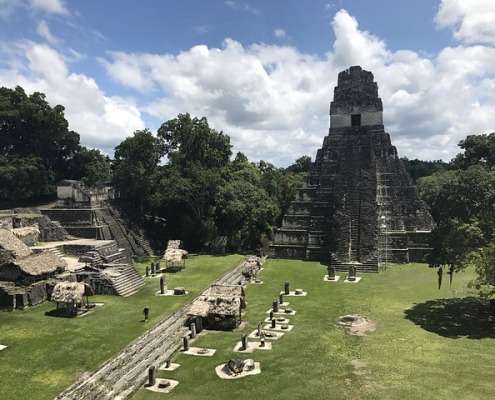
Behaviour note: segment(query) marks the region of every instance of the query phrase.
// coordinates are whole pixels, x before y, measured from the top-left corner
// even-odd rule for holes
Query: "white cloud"
[[[49,28],[48,24],[45,20],[41,20],[38,24],[36,30],[38,34],[50,43],[55,45],[60,43],[60,39],[59,39],[52,34]]]
[[[442,0],[435,21],[440,28],[451,28],[455,39],[465,43],[480,43],[495,44],[495,5],[493,0]]]
[[[33,8],[47,13],[60,15],[65,16],[69,15],[69,12],[64,3],[64,0],[30,0],[30,3]]]
[[[97,147],[113,156],[113,148],[135,130],[144,129],[144,123],[141,118],[140,112],[134,100],[115,96],[106,96],[101,90],[93,78],[80,74],[70,72],[69,59],[74,58],[74,52],[70,50],[70,58],[66,57],[46,44],[24,41],[1,46],[0,51],[3,55],[7,54],[12,61],[10,69],[0,69],[0,86],[11,87],[18,85],[24,88],[27,94],[37,91],[45,93],[48,102],[53,106],[60,104],[65,107],[65,115],[69,123],[69,128],[81,134],[81,143],[89,147]]]
[[[286,33],[284,29],[278,28],[276,29],[274,29],[274,33],[275,37],[280,38],[284,38],[286,35]]]

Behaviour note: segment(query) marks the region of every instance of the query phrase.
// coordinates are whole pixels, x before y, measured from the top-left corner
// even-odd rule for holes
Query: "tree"
[[[465,151],[459,154],[453,159],[452,164],[458,168],[464,169],[474,165],[482,165],[490,168],[495,165],[495,131],[489,134],[473,135],[468,135],[465,139],[459,142],[459,147]]]
[[[14,89],[0,88],[0,155],[6,156],[29,157],[36,157],[40,159],[46,170],[51,171],[55,174],[55,179],[58,180],[66,178],[65,174],[75,153],[79,148],[79,135],[68,129],[68,123],[64,115],[64,106],[58,105],[52,108],[47,102],[43,93],[36,92],[29,96],[25,92],[21,87],[18,86]]]
[[[159,170],[159,163],[164,154],[161,142],[147,129],[134,132],[133,136],[127,138],[123,141],[115,148],[114,163],[114,181],[119,189],[122,197],[136,216],[143,218],[150,210],[150,200],[157,189],[157,174]]]
[[[41,159],[36,157],[0,156],[0,201],[4,201],[11,205],[16,205],[19,201],[28,200],[34,198],[42,198],[53,193],[55,189],[54,184],[54,173],[46,168]]]
[[[270,197],[262,187],[260,174],[258,168],[252,163],[245,161],[233,162],[227,178],[218,189],[216,197],[216,219],[220,233],[234,239],[244,246],[257,249],[260,245],[262,236],[270,234],[278,211],[276,200]]]
[[[230,140],[229,136],[210,128],[206,118],[193,118],[188,114],[179,114],[177,118],[168,121],[162,124],[158,131],[158,136],[161,140],[163,144],[165,153],[171,164],[197,163],[207,169],[223,167],[228,163],[232,154]]]
[[[297,174],[301,173],[305,173],[307,174],[310,170],[311,164],[312,162],[311,157],[307,156],[303,156],[297,159],[296,159],[294,163],[285,169],[289,172]]]
[[[81,145],[80,148],[75,154],[71,164],[70,176],[67,176],[67,178],[82,180],[88,186],[100,185],[111,181],[112,177],[112,166],[109,157],[104,155],[97,149],[89,149]]]
[[[484,298],[492,298],[495,294],[495,243],[491,242],[479,252],[474,260],[475,269],[478,276],[472,284],[480,293]]]

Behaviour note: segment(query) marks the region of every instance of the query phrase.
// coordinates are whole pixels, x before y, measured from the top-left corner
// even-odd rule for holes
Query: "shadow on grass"
[[[495,338],[495,311],[489,304],[473,297],[467,297],[465,298],[441,299],[433,300],[418,304],[404,312],[406,318],[426,330],[448,338],[458,338],[465,337],[471,339]]]

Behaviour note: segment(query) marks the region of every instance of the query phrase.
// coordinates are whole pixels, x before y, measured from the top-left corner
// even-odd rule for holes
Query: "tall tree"
[[[144,217],[150,210],[150,200],[157,189],[156,184],[160,159],[164,156],[163,147],[160,141],[147,129],[134,132],[133,136],[127,138],[123,141],[115,148],[114,163],[114,180],[120,191],[121,195],[137,216]]]
[[[73,157],[79,147],[79,135],[68,129],[68,123],[64,115],[64,108],[61,104],[52,108],[47,102],[43,93],[36,92],[28,96],[22,88],[18,86],[14,89],[0,87],[0,154],[4,156],[37,157],[42,160],[44,167],[55,174],[55,179],[63,179]]]
[[[197,163],[206,169],[223,167],[228,163],[232,154],[230,140],[228,136],[209,127],[207,119],[204,117],[200,119],[192,117],[188,114],[179,114],[177,118],[168,121],[162,124],[158,131],[158,136],[163,142],[165,152],[171,164]]]

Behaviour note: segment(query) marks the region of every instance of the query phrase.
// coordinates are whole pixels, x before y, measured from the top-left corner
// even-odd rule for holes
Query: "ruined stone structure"
[[[287,258],[322,261],[340,270],[347,270],[350,265],[355,265],[358,271],[377,271],[379,264],[389,262],[406,263],[412,261],[423,261],[428,249],[428,235],[434,225],[427,206],[420,198],[384,128],[382,116],[383,108],[372,73],[355,66],[340,73],[330,108],[330,130],[317,154],[305,184],[299,191],[288,212],[284,217],[282,227],[277,232],[269,254],[275,258]]]
[[[82,238],[105,240],[115,240],[121,248],[126,249],[130,255],[147,256],[153,255],[153,250],[141,231],[134,226],[130,226],[115,207],[109,203],[119,197],[111,186],[88,187],[79,181],[71,180],[63,180],[57,183],[57,202],[55,207],[48,207],[40,208],[41,213],[60,224],[71,236]]]

